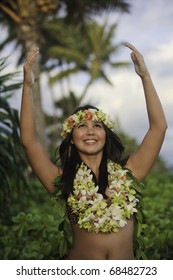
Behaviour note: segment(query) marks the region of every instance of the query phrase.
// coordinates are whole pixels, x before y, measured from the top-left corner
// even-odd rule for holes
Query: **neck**
[[[81,159],[92,171],[95,175],[98,180],[99,174],[99,168],[102,158],[102,154],[96,155],[95,156],[85,155],[81,154],[83,155],[80,155]]]

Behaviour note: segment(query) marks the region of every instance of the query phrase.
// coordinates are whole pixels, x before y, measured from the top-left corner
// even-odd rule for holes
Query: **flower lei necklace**
[[[91,170],[82,162],[77,172],[76,176],[74,180],[73,192],[69,196],[67,200],[68,205],[71,207],[73,213],[76,213],[78,216],[78,224],[80,228],[86,229],[90,232],[96,233],[100,232],[104,233],[117,232],[119,228],[123,227],[127,224],[127,220],[131,218],[133,214],[137,212],[137,208],[136,207],[139,200],[135,197],[136,191],[133,187],[134,180],[128,176],[129,170],[123,168],[118,164],[108,160],[107,166],[108,172],[108,189],[110,194],[108,198],[104,199],[102,194],[98,193],[98,188],[92,180],[93,176]]]
[[[73,128],[82,122],[84,122],[88,120],[95,121],[103,122],[108,128],[112,129],[114,126],[114,124],[110,117],[101,110],[92,109],[88,109],[86,110],[81,110],[77,112],[77,113],[70,116],[65,120],[63,124],[63,128],[61,134],[62,137],[64,138],[71,132]]]

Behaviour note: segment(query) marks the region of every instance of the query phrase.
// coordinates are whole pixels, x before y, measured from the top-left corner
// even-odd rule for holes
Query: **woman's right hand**
[[[34,81],[34,75],[32,69],[37,57],[39,53],[39,48],[37,47],[33,47],[29,53],[27,57],[26,62],[23,67],[24,73],[24,84],[29,86],[30,88],[33,85]]]

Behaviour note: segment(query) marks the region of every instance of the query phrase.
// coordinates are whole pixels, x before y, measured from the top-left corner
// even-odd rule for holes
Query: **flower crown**
[[[91,120],[92,121],[97,121],[102,122],[110,129],[112,129],[114,127],[114,123],[107,114],[105,114],[102,110],[92,109],[88,109],[86,110],[81,110],[77,112],[77,113],[70,116],[64,121],[62,130],[61,135],[64,139],[72,130],[72,129],[82,122],[85,121]]]

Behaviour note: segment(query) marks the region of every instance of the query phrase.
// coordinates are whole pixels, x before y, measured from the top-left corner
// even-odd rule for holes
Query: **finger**
[[[136,57],[134,53],[132,51],[131,56],[131,58],[134,63],[136,62]]]
[[[38,48],[33,50],[29,53],[28,54],[26,64],[31,65],[29,64],[33,64],[36,60],[37,57],[39,53],[39,49]]]
[[[30,71],[31,71],[32,68],[36,60],[36,57],[32,57],[28,60],[27,61],[24,66],[25,67],[23,67],[25,72]]]
[[[28,51],[27,58],[31,57],[31,56],[39,53],[39,48],[36,46],[32,46],[30,50]]]
[[[39,49],[39,48],[37,44],[33,44],[30,49],[32,50],[35,49]]]
[[[126,42],[123,44],[134,52],[139,53],[139,52],[135,46],[127,42]]]
[[[31,51],[39,50],[39,47],[35,44],[34,44],[29,47],[31,48],[28,48],[28,53],[33,52]]]

